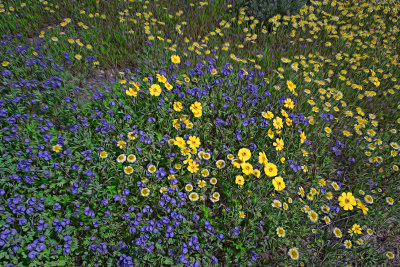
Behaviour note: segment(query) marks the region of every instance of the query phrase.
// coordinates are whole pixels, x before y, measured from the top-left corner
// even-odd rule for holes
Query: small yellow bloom
[[[272,181],[272,183],[276,191],[280,191],[284,189],[286,188],[284,187],[286,187],[282,177],[279,176],[275,177]]]
[[[293,92],[294,92],[295,88],[296,88],[296,86],[292,81],[288,80],[287,83],[287,85],[290,91]]]
[[[150,192],[151,191],[147,188],[143,188],[141,191],[141,195],[144,196],[148,196]]]
[[[246,163],[246,162],[241,165],[243,173],[247,175],[249,175],[253,173],[253,167],[250,163]]]
[[[277,138],[275,142],[273,144],[276,148],[277,151],[279,151],[283,149],[284,147],[284,143],[283,139]]]
[[[296,260],[300,259],[299,258],[299,253],[297,248],[291,248],[288,253],[291,258],[291,259]]]
[[[118,141],[117,146],[122,149],[123,148],[126,146],[126,142],[124,141]]]
[[[197,201],[199,199],[199,195],[197,193],[193,192],[189,195],[189,199],[194,202],[195,201]]]
[[[183,107],[181,102],[175,102],[173,106],[173,107],[176,112],[180,112],[181,111]]]
[[[52,147],[53,151],[58,153],[61,149],[62,147],[62,146],[58,144]]]
[[[238,157],[241,161],[245,162],[250,159],[251,155],[251,154],[250,150],[246,148],[241,148],[243,149],[240,149],[238,153]]]
[[[341,196],[339,196],[338,200],[340,201],[339,205],[341,208],[342,206],[344,210],[353,210],[353,206],[357,205],[356,204],[356,201],[354,196],[353,196],[351,192],[345,193],[344,191]]]
[[[272,163],[268,163],[266,164],[265,165],[264,170],[266,175],[270,177],[273,177],[277,175],[277,170],[278,172],[276,165]]]
[[[179,56],[177,55],[172,55],[171,58],[171,62],[175,64],[180,64],[181,61]]]
[[[191,161],[189,164],[190,165],[186,168],[192,173],[196,173],[199,169],[199,163],[198,165],[195,161]]]
[[[236,182],[235,180],[236,184],[237,184],[241,186],[244,184],[244,180],[243,176],[239,175],[236,176]]]
[[[268,163],[268,159],[264,151],[263,152],[259,152],[259,163],[263,165],[267,164]]]
[[[162,91],[161,87],[157,84],[153,84],[153,86],[152,84],[149,90],[151,95],[154,96],[158,96],[160,95]]]

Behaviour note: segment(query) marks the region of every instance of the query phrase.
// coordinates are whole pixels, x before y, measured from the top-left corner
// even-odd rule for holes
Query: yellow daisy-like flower
[[[220,194],[218,192],[214,192],[212,196],[212,198],[219,199],[220,198]]]
[[[277,170],[278,172],[276,165],[272,163],[267,163],[264,168],[265,174],[269,177],[273,177],[277,176]]]
[[[303,144],[306,138],[306,136],[304,132],[302,131],[301,130],[300,136],[301,144]]]
[[[260,170],[258,169],[254,169],[252,174],[257,178],[259,178],[261,174]]]
[[[351,192],[345,193],[344,191],[341,196],[337,199],[340,201],[339,205],[341,208],[342,206],[344,210],[353,210],[353,206],[357,205],[356,204],[356,201],[354,196],[353,196]]]
[[[156,77],[158,81],[159,82],[165,84],[167,82],[167,78],[163,75],[157,74]]]
[[[369,204],[372,204],[374,201],[372,196],[368,195],[367,194],[364,198],[365,202]]]
[[[197,101],[190,106],[190,110],[192,111],[195,116],[196,117],[200,117],[201,115],[200,116],[198,115],[202,113],[202,106],[200,102]]]
[[[276,177],[272,180],[272,183],[276,191],[282,191],[286,187],[282,177],[278,176]]]
[[[355,224],[351,227],[353,228],[351,229],[353,233],[360,234],[362,234],[362,229],[360,225],[359,224]]]
[[[119,163],[121,163],[125,162],[126,158],[127,157],[123,154],[119,155],[117,158],[117,162]]]
[[[241,186],[244,184],[244,180],[243,176],[239,175],[237,175],[236,178],[235,182],[237,182],[235,183]]]
[[[117,146],[122,149],[123,148],[126,146],[126,142],[124,141],[118,141]]]
[[[210,200],[214,203],[219,201],[219,198],[210,197]]]
[[[279,208],[283,205],[282,204],[279,200],[273,200],[272,205],[272,207]]]
[[[331,134],[332,132],[331,128],[327,127],[324,128],[324,129],[327,134]]]
[[[336,238],[341,238],[342,236],[342,231],[338,228],[334,228],[333,232]]]
[[[393,253],[389,251],[390,252],[388,252],[385,254],[388,259],[393,259],[394,258],[394,254]]]
[[[273,121],[273,125],[275,128],[275,129],[279,130],[283,128],[283,122],[281,118],[280,117],[276,117]]]
[[[266,111],[268,112],[263,112],[262,115],[265,119],[271,119],[275,116],[274,115],[271,111]]]
[[[209,160],[211,158],[211,154],[209,153],[203,153],[202,158],[206,160]]]
[[[153,84],[149,89],[150,93],[150,95],[154,96],[158,96],[160,95],[162,91],[161,87],[157,84]]]
[[[268,137],[271,139],[275,138],[274,137],[274,133],[275,135],[274,131],[273,131],[270,129],[269,128],[267,135],[268,133]]]
[[[186,143],[186,141],[181,137],[176,137],[174,142],[174,146],[175,145],[182,149],[183,148],[185,147]]]
[[[137,135],[132,132],[129,132],[128,134],[128,138],[131,140],[135,140],[137,136]]]
[[[238,157],[241,161],[245,162],[250,159],[251,155],[251,153],[249,149],[245,148],[241,148],[238,153]]]
[[[198,186],[201,188],[205,187],[206,185],[206,181],[202,180],[199,180],[198,182]]]
[[[62,148],[62,146],[58,144],[52,147],[52,149],[53,151],[58,153]]]
[[[173,106],[173,107],[176,112],[180,112],[182,110],[183,106],[181,102],[175,102]]]
[[[128,166],[124,168],[124,172],[129,175],[133,173],[133,168],[130,166]]]
[[[199,199],[199,195],[197,193],[193,192],[189,195],[189,199],[194,202],[195,201],[197,201]]]
[[[181,126],[180,123],[181,122],[177,119],[174,119],[173,123],[173,127],[178,130]]]
[[[201,171],[201,175],[204,177],[208,177],[209,175],[209,171],[206,169],[205,169]]]
[[[131,154],[127,157],[127,161],[130,163],[132,163],[136,161],[136,156],[132,154]]]
[[[284,237],[285,235],[285,231],[282,227],[278,227],[276,230],[278,236],[280,237]]]
[[[293,109],[295,106],[294,102],[289,98],[287,98],[284,102],[284,107],[291,109]]]
[[[292,81],[288,80],[287,83],[287,85],[290,91],[293,92],[295,90],[296,86]]]
[[[167,192],[167,188],[165,187],[161,187],[160,189],[160,193],[165,194],[163,193]]]
[[[156,167],[154,165],[150,165],[148,168],[148,170],[150,173],[154,173],[156,171]]]
[[[191,158],[191,154],[189,154],[188,157],[187,159],[182,162],[185,164],[191,164],[193,160]],[[184,155],[187,155],[188,153],[183,154],[185,153],[184,152],[183,150],[185,149],[182,149],[182,154]],[[187,151],[187,148],[186,149]]]
[[[106,151],[102,151],[101,153],[100,151],[100,157],[104,159],[105,158],[107,158],[108,154]]]
[[[327,216],[324,216],[323,221],[324,219],[325,223],[329,225],[331,223],[331,219]]]
[[[225,161],[223,160],[218,160],[216,163],[217,168],[220,169],[224,168],[225,166]]]
[[[329,213],[330,209],[330,207],[326,205],[323,205],[321,208],[321,210],[325,213]]]
[[[215,185],[217,183],[217,179],[214,177],[210,179],[210,184]]]
[[[191,161],[189,164],[188,168],[187,166],[188,171],[192,173],[196,173],[199,169],[199,163],[198,165],[195,161]]]
[[[239,212],[239,217],[241,218],[245,218],[246,217],[244,212],[242,211]]]
[[[299,253],[297,248],[291,248],[288,253],[288,255],[292,258],[290,259],[297,260],[299,259]]]
[[[244,174],[249,175],[253,173],[253,166],[249,163],[244,163],[241,165],[242,169],[242,170]]]
[[[187,140],[187,144],[188,144],[190,148],[195,149],[193,148],[198,148],[201,144],[200,139],[198,137],[194,136],[190,136],[188,142]]]
[[[263,152],[259,152],[259,163],[263,165],[267,164],[268,163],[268,159],[264,151]]]
[[[191,184],[187,184],[185,187],[185,190],[189,192],[191,192],[193,190],[193,186]]]
[[[150,190],[147,188],[143,188],[141,191],[141,195],[144,196],[148,196],[150,194]]]
[[[350,249],[352,246],[352,242],[350,240],[346,240],[344,243],[344,246],[348,249]]]
[[[134,89],[130,87],[129,86],[129,90],[125,90],[125,92],[128,96],[132,96],[137,97],[137,91]]]
[[[357,203],[357,208],[361,209],[363,212],[363,214],[367,214],[369,209],[370,208],[367,208],[365,204],[360,201],[356,201]]]
[[[387,197],[386,200],[387,204],[392,205],[394,204],[394,201],[392,197]]]
[[[311,221],[315,223],[316,222],[318,221],[318,214],[314,211],[312,210],[308,212],[308,216]]]
[[[277,151],[281,151],[284,147],[284,143],[283,139],[277,138],[275,142],[273,144],[276,148]]]
[[[204,152],[205,151],[199,151],[198,154],[198,156],[200,159],[203,158]]]
[[[175,166],[175,169],[180,170],[182,166],[181,164],[175,164],[174,168]]]
[[[181,61],[179,56],[177,55],[172,55],[171,58],[171,62],[174,64],[180,64]]]
[[[332,186],[335,190],[336,191],[337,191],[341,188],[339,186],[336,182],[332,182],[331,184]]]

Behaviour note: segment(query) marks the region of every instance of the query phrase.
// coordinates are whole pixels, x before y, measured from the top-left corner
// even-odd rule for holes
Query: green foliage
[[[245,5],[247,8],[247,14],[254,17],[267,23],[269,19],[279,14],[282,16],[289,16],[297,14],[303,5],[309,3],[309,0],[246,0]]]

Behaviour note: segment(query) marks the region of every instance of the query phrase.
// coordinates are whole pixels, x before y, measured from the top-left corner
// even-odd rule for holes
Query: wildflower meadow
[[[277,14],[265,21],[254,16],[245,0],[86,0],[0,0],[0,265],[5,266],[400,266],[400,150],[400,49],[399,2],[395,0],[309,0],[294,14]]]

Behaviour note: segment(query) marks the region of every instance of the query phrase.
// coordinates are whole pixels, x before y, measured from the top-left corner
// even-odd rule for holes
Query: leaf
[[[209,215],[209,211],[208,207],[204,206],[202,206],[202,210],[204,214],[204,215],[208,220]]]
[[[173,265],[174,262],[173,261],[171,258],[164,258],[163,260],[163,264],[166,264]]]

